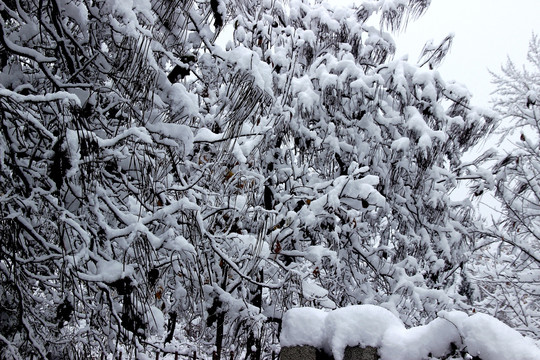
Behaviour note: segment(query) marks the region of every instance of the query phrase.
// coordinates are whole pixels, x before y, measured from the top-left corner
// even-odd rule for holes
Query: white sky
[[[396,57],[408,55],[409,61],[416,63],[422,48],[427,40],[433,39],[436,44],[450,33],[455,34],[451,51],[438,69],[445,81],[455,80],[465,85],[473,95],[472,104],[476,106],[490,107],[491,93],[495,90],[489,70],[498,73],[509,57],[519,66],[525,64],[529,41],[533,33],[540,34],[540,0],[431,0],[431,6],[422,17],[410,23],[405,31],[394,35],[397,47]],[[489,206],[496,206],[496,201],[484,197],[480,206],[480,212],[485,216],[496,215],[496,211],[490,210]],[[327,0],[333,3],[349,4],[362,2],[361,0]],[[466,195],[467,189],[461,188],[453,195],[458,198]],[[494,146],[486,143],[485,147]]]
[[[540,34],[540,0],[432,0],[431,6],[421,18],[411,23],[404,33],[395,35],[399,55],[408,54],[410,61],[416,61],[425,41],[432,39],[438,43],[449,33],[455,34],[452,50],[439,68],[444,80],[455,80],[466,85],[473,95],[473,104],[483,106],[489,105],[490,93],[494,90],[488,69],[499,74],[501,66],[506,63],[508,55],[518,65],[525,63],[528,44],[533,32]]]
[[[451,32],[455,35],[451,51],[438,70],[446,81],[454,80],[466,85],[473,95],[473,105],[488,106],[491,93],[494,89],[491,83],[491,76],[488,69],[500,74],[501,65],[505,64],[508,56],[519,66],[525,63],[528,44],[533,32],[540,34],[540,0],[431,0],[431,6],[422,17],[410,23],[405,32],[394,34],[394,38],[397,44],[397,56],[409,55],[410,62],[416,62],[424,43],[432,38],[436,44]],[[327,0],[332,3],[351,4],[359,4],[362,0]]]
[[[405,32],[393,35],[397,45],[397,56],[408,54],[410,62],[416,62],[425,41],[432,39],[437,43],[450,33],[455,34],[451,51],[438,69],[445,81],[454,80],[464,84],[473,95],[472,104],[478,106],[489,107],[491,94],[496,89],[491,83],[492,78],[488,70],[498,73],[509,57],[519,66],[525,64],[529,41],[533,32],[540,35],[540,0],[432,0],[432,4],[426,13],[414,22],[411,22]],[[479,209],[484,216],[499,216],[490,207],[498,204],[489,196],[483,196]],[[466,195],[466,188],[460,188],[454,195],[458,197]],[[495,141],[491,139],[488,144],[480,144],[479,148],[493,146]]]
[[[455,80],[466,85],[473,95],[473,105],[488,106],[491,93],[494,89],[491,83],[491,76],[488,70],[500,72],[501,65],[505,64],[508,55],[517,64],[524,64],[529,41],[533,32],[540,34],[540,0],[432,0],[431,6],[422,17],[410,23],[405,32],[394,35],[397,46],[397,56],[408,55],[411,62],[415,63],[425,42],[432,39],[437,43],[450,33],[455,35],[451,51],[439,69],[445,80]],[[343,4],[360,2],[350,0],[337,0]]]

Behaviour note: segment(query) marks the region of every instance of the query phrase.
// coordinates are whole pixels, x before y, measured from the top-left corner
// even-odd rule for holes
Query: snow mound
[[[461,338],[457,327],[446,319],[438,318],[426,325],[407,329],[394,327],[387,330],[384,336],[382,347],[379,352],[382,360],[420,360],[429,358],[430,356],[437,357],[443,357],[451,352],[451,344],[457,345],[461,344]]]
[[[381,360],[421,360],[429,358],[445,358],[457,349],[484,360],[527,360],[540,359],[540,350],[532,339],[524,337],[518,332],[495,318],[485,314],[475,314],[470,316],[460,311],[441,311],[438,318],[425,325],[407,329],[399,318],[389,311],[381,307],[373,305],[355,305],[327,312],[311,308],[297,308],[287,311],[284,316],[280,342],[282,347],[310,345],[333,355],[335,360],[343,360],[346,347],[376,347]]]
[[[363,347],[371,346],[376,347],[381,346],[383,337],[386,331],[393,328],[400,330],[406,330],[402,321],[389,311],[381,307],[373,305],[355,305],[331,311],[328,315],[325,322],[327,343],[325,349],[328,353],[332,353],[336,360],[342,360],[344,355],[345,347],[359,345]]]
[[[280,340],[281,347],[309,345],[318,348],[323,348],[325,339],[325,334],[324,327],[326,317],[328,313],[322,310],[305,307],[303,308],[294,308],[287,311],[283,316],[282,329]]]
[[[535,344],[532,339],[524,337],[519,333],[497,319],[485,314],[478,313],[471,316],[463,321],[461,329],[464,337],[467,350],[471,355],[480,357],[481,359],[498,360],[527,360],[540,359],[540,350]]]

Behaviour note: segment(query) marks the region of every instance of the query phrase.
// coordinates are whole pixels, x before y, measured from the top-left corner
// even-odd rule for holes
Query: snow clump
[[[438,318],[425,325],[407,329],[401,320],[388,310],[379,306],[371,305],[356,305],[329,311],[320,310],[312,308],[296,308],[288,310],[283,317],[283,325],[280,341],[282,347],[302,346],[309,345],[333,355],[335,360],[343,360],[346,347],[376,347],[381,360],[420,360],[430,358],[443,358],[453,353],[456,349],[469,356],[474,356],[484,360],[527,360],[540,359],[540,350],[532,339],[523,336],[518,332],[495,318],[485,314],[474,314],[470,316],[460,311],[441,311]]]

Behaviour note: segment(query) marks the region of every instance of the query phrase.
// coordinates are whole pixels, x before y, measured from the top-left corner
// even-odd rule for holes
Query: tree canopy
[[[470,307],[471,297],[465,265],[473,248],[476,225],[471,202],[452,200],[449,195],[459,181],[476,176],[461,162],[460,157],[495,125],[494,115],[470,107],[470,95],[460,84],[445,82],[435,68],[448,50],[451,38],[444,39],[440,46],[426,46],[419,64],[394,58],[395,46],[390,33],[426,11],[429,0],[365,2],[355,9],[297,0],[230,1],[4,0],[0,2],[0,113],[3,119],[0,140],[0,224],[2,237],[0,251],[0,352],[14,358],[42,357],[84,358],[101,353],[168,351],[173,344],[184,351],[214,352],[217,358],[232,351],[237,358],[261,358],[275,352],[283,311],[301,305],[331,308],[363,303],[383,305],[411,326],[434,318],[438,310]]]

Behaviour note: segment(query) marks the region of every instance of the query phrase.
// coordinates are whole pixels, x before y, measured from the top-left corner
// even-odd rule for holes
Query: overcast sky
[[[495,90],[489,70],[498,73],[509,57],[519,66],[525,64],[529,41],[533,33],[540,34],[540,0],[431,0],[431,6],[422,17],[410,23],[405,31],[394,35],[397,47],[396,57],[408,55],[409,61],[416,63],[422,48],[427,40],[433,39],[437,43],[450,33],[454,34],[452,49],[444,61],[438,69],[445,81],[455,80],[465,85],[473,95],[472,105],[486,107],[490,106],[491,93]],[[493,208],[498,203],[489,196],[484,196],[479,209],[481,214],[487,218],[499,216]],[[496,143],[493,139],[471,152],[470,156],[474,157],[484,149]],[[360,4],[361,0],[327,0],[332,3],[351,4]],[[467,195],[467,189],[462,187],[453,194],[457,199]]]
[[[491,82],[490,70],[498,74],[509,56],[517,66],[525,64],[529,41],[533,32],[540,35],[540,0],[432,0],[432,5],[422,17],[409,25],[405,32],[394,36],[397,46],[397,57],[408,53],[410,61],[416,62],[425,41],[432,39],[437,43],[450,33],[455,34],[451,51],[438,70],[446,81],[453,80],[465,84],[473,95],[472,104],[478,106],[489,107],[491,94],[495,89]],[[498,217],[497,211],[493,210],[497,203],[491,196],[484,196],[479,207],[480,213],[487,218],[491,216]],[[494,137],[468,154],[472,158],[488,147],[497,145]],[[463,186],[453,194],[456,198],[466,196],[467,190]]]
[[[394,35],[398,46],[397,55],[409,54],[409,61],[416,62],[425,41],[432,39],[437,43],[450,33],[455,34],[452,50],[439,69],[445,80],[455,80],[466,85],[473,95],[473,105],[485,106],[489,105],[490,93],[494,90],[488,69],[499,73],[501,65],[505,64],[508,55],[516,64],[524,64],[529,41],[533,32],[540,34],[540,0],[432,0],[432,5],[421,18],[411,23],[404,33]]]
[[[439,69],[445,80],[455,80],[466,85],[473,95],[473,105],[482,106],[489,106],[490,93],[494,90],[488,69],[499,73],[501,65],[505,64],[508,56],[519,66],[525,63],[528,44],[533,32],[540,34],[540,0],[431,0],[431,6],[421,18],[411,22],[405,32],[393,35],[398,45],[397,56],[408,55],[411,62],[416,62],[422,48],[426,41],[432,39],[438,43],[451,32],[455,35],[452,50]],[[362,0],[327,0],[331,3],[352,4],[360,4]]]

